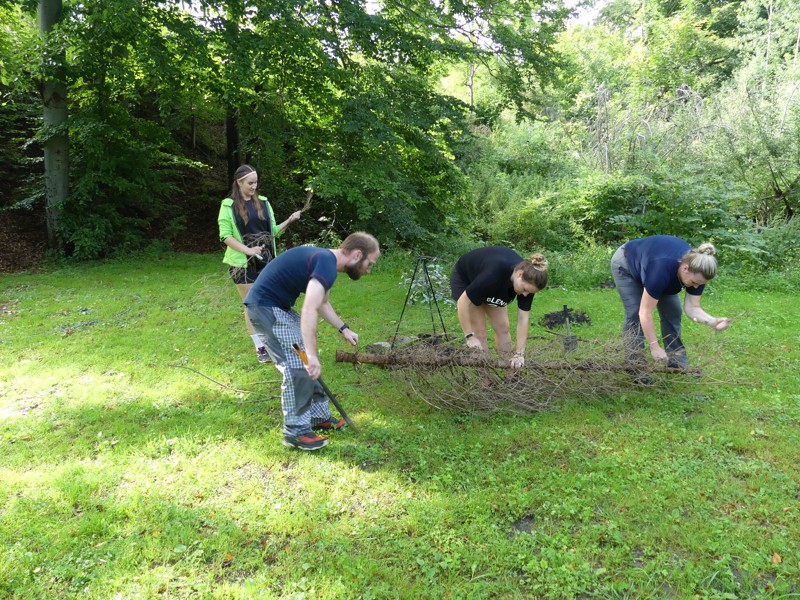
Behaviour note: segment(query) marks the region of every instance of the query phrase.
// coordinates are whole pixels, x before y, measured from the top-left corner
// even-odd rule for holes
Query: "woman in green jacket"
[[[227,247],[223,260],[229,267],[229,272],[242,299],[246,296],[259,273],[276,254],[275,238],[281,235],[291,223],[299,220],[302,211],[296,211],[280,224],[276,224],[273,210],[266,198],[257,195],[258,174],[253,167],[245,164],[236,170],[230,196],[222,201],[218,218],[220,239]],[[269,358],[267,352],[253,328],[245,312],[245,319],[247,330],[253,340],[259,362],[268,362]]]

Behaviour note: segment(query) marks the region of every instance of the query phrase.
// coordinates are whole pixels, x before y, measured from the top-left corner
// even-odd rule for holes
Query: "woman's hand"
[[[733,320],[729,318],[720,317],[716,318],[709,322],[709,326],[718,331],[723,331],[730,327],[733,321]]]
[[[654,360],[659,361],[667,361],[668,357],[666,352],[656,342],[650,346],[651,355]]]
[[[468,348],[476,349],[481,351],[483,349],[482,345],[480,341],[476,336],[473,335],[466,339],[466,344]]]
[[[292,223],[297,221],[301,218],[302,214],[302,211],[296,211],[289,216],[289,222]]]
[[[515,352],[510,361],[510,367],[516,369],[522,368],[525,363],[524,353]]]
[[[248,247],[246,251],[244,252],[249,256],[254,256],[258,258],[262,257],[263,246],[254,246],[252,247]]]

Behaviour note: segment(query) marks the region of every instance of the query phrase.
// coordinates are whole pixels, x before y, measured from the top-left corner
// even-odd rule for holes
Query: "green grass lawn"
[[[702,361],[703,348],[712,348],[718,380],[647,389],[623,388],[617,396],[566,401],[555,410],[525,416],[462,414],[434,408],[404,388],[403,379],[376,366],[335,364],[334,350],[348,349],[335,329],[321,325],[323,376],[361,430],[336,432],[328,447],[312,454],[282,447],[279,377],[274,367],[259,365],[245,331],[237,294],[216,256],[186,254],[61,268],[43,274],[0,275],[0,598],[707,598],[800,598],[800,414],[798,326],[795,295],[726,290],[725,281],[712,282],[702,304],[710,313],[738,319],[722,337],[698,325],[684,323],[690,357]],[[414,263],[393,255],[358,283],[341,277],[332,291],[332,304],[366,343],[385,339],[395,331],[407,290],[400,280]],[[579,330],[582,336],[613,339],[621,330],[621,306],[615,290],[567,290],[554,286],[535,297],[532,322],[565,304],[589,312],[594,324]],[[403,318],[402,329],[431,328],[428,310],[412,306]],[[447,327],[456,328],[454,309],[442,313]]]

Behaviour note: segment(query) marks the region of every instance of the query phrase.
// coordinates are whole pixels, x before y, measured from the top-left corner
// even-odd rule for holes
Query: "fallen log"
[[[509,360],[490,358],[485,355],[477,354],[473,356],[467,354],[449,355],[423,354],[414,355],[406,354],[375,354],[343,351],[337,349],[335,357],[336,362],[356,364],[369,364],[385,366],[410,367],[415,366],[435,367],[456,366],[492,368],[509,368]],[[592,361],[584,362],[548,361],[539,363],[527,357],[524,369],[571,370],[613,372],[630,372],[632,367],[620,364],[596,362]],[[683,369],[666,367],[649,369],[642,365],[638,365],[633,368],[637,373],[646,372],[662,372],[667,373],[701,375],[701,370],[697,368],[687,368]]]

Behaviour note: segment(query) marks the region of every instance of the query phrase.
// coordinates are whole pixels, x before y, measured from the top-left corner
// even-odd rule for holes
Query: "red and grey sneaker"
[[[258,362],[264,364],[262,363],[267,363],[271,362],[269,355],[265,347],[261,346],[256,350]]]
[[[311,451],[319,449],[327,445],[328,441],[326,438],[310,434],[305,434],[298,436],[284,436],[283,441],[283,445],[298,448],[302,450]]]
[[[330,431],[339,430],[348,424],[343,420],[336,420],[332,418],[331,419],[312,425],[312,430],[323,431]]]

